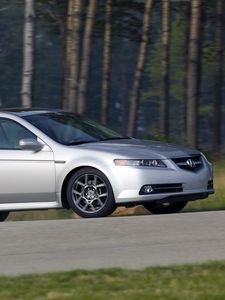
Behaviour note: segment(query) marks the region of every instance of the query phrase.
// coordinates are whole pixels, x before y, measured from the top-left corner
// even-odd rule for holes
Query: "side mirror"
[[[22,139],[19,141],[19,145],[22,150],[30,150],[36,152],[38,152],[42,150],[43,146],[42,144],[35,139]]]

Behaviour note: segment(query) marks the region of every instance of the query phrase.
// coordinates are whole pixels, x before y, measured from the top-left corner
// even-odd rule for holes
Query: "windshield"
[[[54,140],[59,143],[66,145],[75,145],[83,143],[95,142],[100,141],[115,139],[121,139],[128,138],[117,133],[112,130],[101,125],[95,122],[85,118],[75,115],[71,113],[58,112],[56,113],[46,113],[34,115],[24,116],[23,118],[29,122],[47,135]]]

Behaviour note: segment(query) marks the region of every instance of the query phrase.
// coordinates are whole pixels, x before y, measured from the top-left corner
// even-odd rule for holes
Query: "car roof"
[[[22,117],[33,115],[52,113],[63,112],[63,111],[59,109],[55,109],[37,108],[2,108],[4,109],[0,109],[0,112],[12,114],[17,116]]]

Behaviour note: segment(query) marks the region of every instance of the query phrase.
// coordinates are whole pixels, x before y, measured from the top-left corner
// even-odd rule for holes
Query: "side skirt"
[[[44,202],[20,203],[14,203],[0,204],[0,211],[15,211],[32,210],[38,210],[53,209],[62,208],[62,206],[59,202],[53,201],[55,202]]]

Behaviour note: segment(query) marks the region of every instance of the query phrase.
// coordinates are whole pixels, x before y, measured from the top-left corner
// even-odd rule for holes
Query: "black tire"
[[[7,211],[0,211],[0,222],[1,222],[5,221],[8,216],[9,216],[9,212]]]
[[[70,206],[72,210],[80,216],[84,218],[90,218],[105,217],[111,214],[115,210],[116,206],[113,191],[110,182],[104,174],[98,170],[93,168],[87,168],[87,167],[80,170],[73,175],[69,181],[67,188],[67,199]]]
[[[143,203],[143,206],[150,212],[154,214],[169,214],[176,213],[180,211],[186,206],[187,202],[188,201],[181,201],[183,202],[165,203],[149,202]]]

